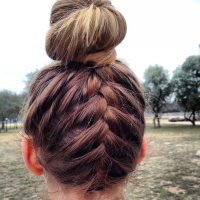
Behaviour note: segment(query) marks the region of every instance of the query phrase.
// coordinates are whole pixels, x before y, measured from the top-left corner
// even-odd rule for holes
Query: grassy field
[[[17,128],[19,128],[19,129],[22,128],[22,123],[18,123],[16,124],[16,123],[9,123],[7,124],[7,128],[9,130],[9,129],[16,129],[16,126],[17,126]],[[6,128],[6,123],[4,124],[4,130],[1,130],[1,133],[4,133]],[[0,124],[0,125],[2,125]],[[0,127],[1,127],[1,126]]]
[[[168,124],[166,117],[161,120],[162,129],[154,129],[152,125],[152,118],[147,118],[147,124],[146,135],[148,142],[148,152],[144,161],[129,178],[125,194],[125,200],[136,200],[140,199],[145,200],[200,200],[200,156],[196,155],[197,151],[200,150],[200,126],[193,127],[189,124],[176,125],[176,123]],[[24,166],[23,160],[21,154],[20,142],[21,138],[14,129],[9,129],[9,133],[0,133],[0,199],[5,200],[24,199],[39,200],[40,198],[37,194],[42,187],[42,177],[38,177],[32,176]]]

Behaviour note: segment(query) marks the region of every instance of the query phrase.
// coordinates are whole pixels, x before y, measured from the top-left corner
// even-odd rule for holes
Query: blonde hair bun
[[[47,34],[46,39],[46,51],[49,57],[54,60],[58,60],[68,64],[71,61],[85,62],[88,61],[95,61],[99,63],[109,63],[113,62],[116,58],[116,53],[114,49],[124,38],[126,34],[127,28],[126,22],[122,14],[114,8],[111,4],[110,0],[58,0],[53,6],[51,12],[50,23],[51,27]]]

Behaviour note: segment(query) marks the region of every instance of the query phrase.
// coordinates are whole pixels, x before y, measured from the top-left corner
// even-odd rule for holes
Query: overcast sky
[[[146,68],[150,65],[158,64],[169,70],[171,75],[174,69],[179,65],[183,63],[186,58],[191,55],[195,55],[199,54],[200,34],[200,0],[112,0],[113,5],[124,15],[128,25],[128,31],[125,39],[117,48],[118,57],[124,59],[135,73],[140,80],[143,80],[143,75]],[[45,35],[49,28],[49,20],[51,7],[56,0],[36,0],[32,1],[28,0],[0,0],[0,16],[1,20],[0,35],[0,90],[4,89],[8,89],[19,93],[23,90],[24,86],[25,75],[29,72],[42,67],[51,61],[45,53]]]

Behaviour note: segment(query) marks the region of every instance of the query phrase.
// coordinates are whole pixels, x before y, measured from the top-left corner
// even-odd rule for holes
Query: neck
[[[124,191],[125,181],[122,182],[113,186],[112,188],[108,188],[101,191],[97,191],[88,193],[84,193],[86,192],[80,190],[80,188],[70,187],[72,188],[67,188],[56,181],[50,182],[51,183],[47,183],[47,187],[48,195],[50,200],[123,200],[123,195]]]

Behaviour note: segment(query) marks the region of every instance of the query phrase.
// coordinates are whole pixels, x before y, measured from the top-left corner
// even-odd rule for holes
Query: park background
[[[124,16],[127,21],[128,29],[126,38],[117,48],[118,57],[125,61],[138,77],[145,92],[148,108],[146,115],[146,135],[148,142],[148,152],[144,161],[130,177],[125,196],[125,200],[140,199],[155,199],[200,200],[200,125],[199,121],[200,89],[200,60],[199,56],[200,32],[200,0],[143,0],[139,1],[133,0],[112,0],[113,4]],[[26,95],[29,82],[37,70],[51,62],[47,56],[44,47],[45,35],[49,27],[50,10],[55,0],[41,1],[12,0],[0,2],[2,23],[0,54],[1,58],[0,71],[0,116],[1,122],[0,127],[1,131],[0,136],[0,199],[40,199],[42,184],[41,178],[32,176],[24,166],[20,148],[22,125],[19,111],[26,100]],[[181,97],[180,90],[185,94],[186,100]],[[192,115],[192,108],[195,104],[195,115]],[[169,117],[173,117],[172,121],[177,122],[169,122]],[[159,121],[161,128],[156,127]],[[182,81],[179,86],[177,80]],[[195,122],[195,126],[191,122]]]

